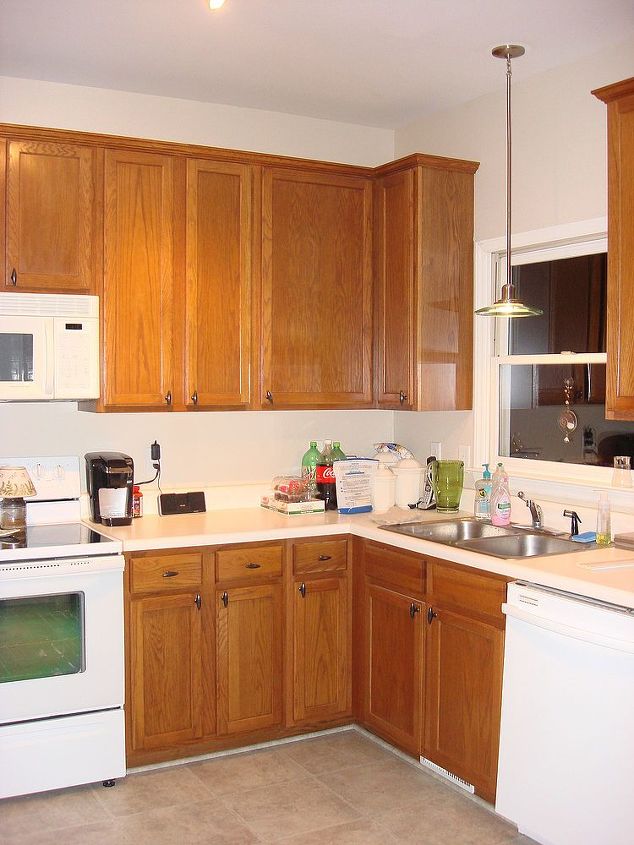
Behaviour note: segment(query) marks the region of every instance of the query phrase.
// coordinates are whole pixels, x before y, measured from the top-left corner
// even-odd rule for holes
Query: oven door
[[[54,323],[52,317],[0,316],[0,400],[14,400],[23,401],[52,399],[54,394]]]
[[[101,558],[10,563],[0,566],[0,725],[41,718],[122,707],[124,699],[123,600],[123,559],[120,555]]]

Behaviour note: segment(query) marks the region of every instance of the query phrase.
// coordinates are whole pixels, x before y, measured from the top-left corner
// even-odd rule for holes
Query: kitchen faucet
[[[542,516],[543,518],[542,510],[539,504],[527,497],[523,491],[518,491],[517,495],[526,505],[530,510],[532,521],[532,527],[535,529],[542,529]]]

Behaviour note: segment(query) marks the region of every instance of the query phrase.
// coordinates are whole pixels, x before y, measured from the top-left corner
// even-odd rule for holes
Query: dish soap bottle
[[[599,499],[597,515],[596,543],[601,546],[608,546],[611,542],[611,518],[610,503],[606,492],[601,492]]]
[[[511,500],[510,496],[508,475],[504,470],[503,463],[498,463],[497,468],[493,476],[490,506],[492,524],[498,526],[506,526],[510,524],[511,518]]]
[[[491,474],[489,470],[489,463],[482,464],[484,469],[482,478],[475,482],[475,488],[474,515],[476,519],[482,520],[489,519],[491,515],[491,499],[492,487]]]

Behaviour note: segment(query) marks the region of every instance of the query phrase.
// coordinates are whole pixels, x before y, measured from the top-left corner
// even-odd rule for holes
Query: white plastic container
[[[396,482],[395,501],[397,506],[404,509],[409,509],[410,504],[414,505],[419,501],[421,494],[421,486],[424,470],[421,464],[416,459],[404,459],[399,462],[392,469],[396,477]]]
[[[372,497],[373,510],[379,513],[387,511],[394,506],[396,493],[396,476],[387,464],[380,464],[373,478]]]

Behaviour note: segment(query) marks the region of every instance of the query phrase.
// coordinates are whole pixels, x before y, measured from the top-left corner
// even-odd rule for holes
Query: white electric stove
[[[0,761],[0,798],[97,781],[111,782],[125,775],[123,603],[123,561],[121,544],[80,523],[80,458],[66,457],[0,457],[0,463],[27,467],[38,494],[27,501],[27,529],[23,537],[0,537]]]

